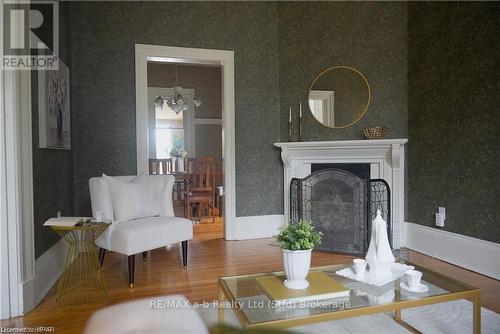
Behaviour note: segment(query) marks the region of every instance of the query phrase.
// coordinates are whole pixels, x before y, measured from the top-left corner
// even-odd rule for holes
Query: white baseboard
[[[236,217],[236,240],[256,239],[261,238],[266,238],[274,236],[278,231],[280,227],[284,224],[284,215],[262,215],[260,216],[256,216]]]
[[[24,299],[23,312],[25,314],[30,311],[40,303],[40,302],[53,286],[62,274],[69,247],[65,241],[61,239],[48,250],[35,260],[35,276],[30,280],[23,283],[23,295]]]
[[[434,228],[406,222],[406,247],[411,249],[436,258],[479,273],[496,279],[500,279],[500,244],[445,231]]]

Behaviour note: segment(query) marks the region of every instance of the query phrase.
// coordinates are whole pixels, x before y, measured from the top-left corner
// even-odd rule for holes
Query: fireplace
[[[404,145],[408,139],[382,139],[378,140],[348,140],[304,142],[289,142],[275,143],[281,150],[281,157],[283,162],[284,180],[283,186],[284,214],[284,223],[291,222],[296,211],[292,210],[291,195],[293,185],[292,178],[303,179],[316,172],[321,171],[323,167],[329,168],[334,164],[341,164],[341,170],[348,164],[364,164],[369,165],[369,182],[366,187],[366,192],[370,198],[367,204],[371,206],[365,213],[368,222],[372,222],[368,215],[376,213],[375,198],[383,198],[390,204],[391,210],[389,219],[386,218],[388,213],[383,214],[384,218],[392,223],[392,229],[391,233],[393,248],[397,249],[404,243],[402,230],[404,222]],[[390,188],[391,192],[390,197],[381,190]],[[372,195],[375,188],[379,188],[378,194]],[[357,170],[349,172],[360,177]]]
[[[381,211],[383,217],[388,223],[388,236],[392,235],[390,211],[390,190],[386,181],[379,179],[369,180],[370,164],[313,164],[311,168],[313,172],[303,179],[293,178],[290,187],[290,222],[295,223],[302,219],[311,221],[318,231],[323,233],[322,243],[317,250],[342,253],[360,256],[364,256],[367,250],[371,231],[371,222],[375,217],[377,210]]]

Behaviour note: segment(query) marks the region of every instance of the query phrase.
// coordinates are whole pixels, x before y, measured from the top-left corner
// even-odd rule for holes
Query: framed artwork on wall
[[[38,96],[39,118],[39,147],[44,148],[61,149],[70,150],[71,146],[70,87],[69,68],[58,58],[59,65],[59,69],[55,70],[38,70]]]

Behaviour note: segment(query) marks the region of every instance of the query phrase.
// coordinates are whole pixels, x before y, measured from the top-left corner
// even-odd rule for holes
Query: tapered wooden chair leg
[[[182,248],[183,264],[183,268],[185,269],[187,268],[187,264],[188,248],[188,241],[186,240],[184,241],[182,241]]]
[[[135,255],[132,255],[128,256],[128,263],[129,281],[129,287],[132,288],[134,287],[134,275],[135,259]]]

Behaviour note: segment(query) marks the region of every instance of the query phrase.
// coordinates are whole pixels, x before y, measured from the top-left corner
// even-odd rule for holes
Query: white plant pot
[[[180,157],[178,158],[177,159],[177,164],[178,170],[176,171],[183,172],[185,171],[184,164],[184,158]]]
[[[290,289],[303,289],[308,288],[309,284],[306,278],[310,269],[311,258],[312,250],[304,250],[294,251],[290,250],[282,249],[284,270],[287,278],[284,282],[285,286]]]
[[[174,168],[176,172],[183,172],[185,171],[184,164],[184,158],[180,157],[175,157],[174,159],[173,157]]]

